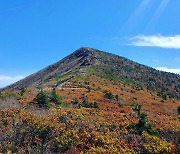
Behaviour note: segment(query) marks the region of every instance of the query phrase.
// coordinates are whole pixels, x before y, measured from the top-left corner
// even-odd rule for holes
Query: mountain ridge
[[[81,59],[80,58],[79,61],[81,66],[84,65],[88,65],[88,63],[91,62],[86,59],[84,62],[83,59],[84,57],[89,56],[91,53],[91,55],[95,52],[100,51],[98,52],[103,52],[92,48],[86,47],[82,47],[76,50],[71,54],[62,59],[57,62],[50,65],[41,70],[34,73],[28,76],[23,79],[12,84],[2,88],[0,88],[0,91],[7,90],[7,89],[11,89],[22,88],[20,82],[22,81],[24,83],[23,81],[27,81],[34,77],[35,75],[39,75],[40,74],[39,78],[37,76],[36,79],[40,79],[41,76],[42,78],[42,75],[41,75],[43,71],[50,70],[47,72],[49,72],[65,61],[69,59],[73,56],[75,56],[75,58],[78,58],[82,57]],[[57,73],[63,73],[67,70],[60,72]],[[21,87],[16,87],[19,86]],[[48,79],[47,77],[46,79]]]

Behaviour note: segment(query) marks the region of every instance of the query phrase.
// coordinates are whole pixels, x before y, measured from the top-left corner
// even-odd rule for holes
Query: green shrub
[[[84,97],[84,99],[81,105],[82,107],[89,108],[99,108],[99,106],[98,102],[94,101],[95,102],[90,102],[88,101],[88,97]]]
[[[120,99],[119,95],[115,95],[115,98],[117,102],[119,107],[122,107],[121,101],[121,97]]]
[[[99,106],[98,102],[95,101],[93,104],[94,109],[95,108],[99,108]]]
[[[26,88],[21,88],[20,93],[21,96],[23,96],[24,92],[25,94]]]
[[[122,107],[122,105],[120,101],[118,103],[119,108],[120,107]]]
[[[77,98],[76,98],[70,102],[75,105],[79,104],[79,102]]]
[[[52,90],[52,92],[50,96],[50,101],[55,103],[56,105],[60,105],[62,102],[62,97],[58,95],[55,88]]]
[[[89,108],[99,108],[99,104],[95,101],[96,102],[85,102],[83,101],[81,105],[82,107]]]
[[[87,87],[88,92],[91,92],[91,88],[92,87],[88,86]]]
[[[117,95],[116,94],[115,98],[118,102],[119,100],[119,96]]]
[[[137,114],[139,118],[140,118],[138,123],[135,124],[135,123],[130,124],[128,127],[128,129],[133,129],[135,133],[140,134],[138,135],[142,135],[143,131],[145,131],[149,133],[150,135],[159,136],[159,132],[156,130],[152,129],[152,124],[150,123],[148,123],[147,116],[147,114],[143,112],[141,112],[141,105],[137,104],[135,104],[133,109]]]
[[[179,115],[180,113],[180,106],[179,105],[177,110]]]
[[[106,90],[104,97],[111,100],[112,99],[114,98],[113,94],[111,92],[107,92]]]
[[[92,103],[87,101],[83,101],[81,105],[83,107],[88,108],[92,108]]]
[[[50,102],[48,98],[48,94],[46,92],[42,91],[40,91],[37,95],[35,99],[38,103],[39,106],[42,107],[50,107]]]

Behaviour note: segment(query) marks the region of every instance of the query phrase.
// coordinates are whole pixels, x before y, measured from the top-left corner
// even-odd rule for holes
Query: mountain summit
[[[63,59],[54,64],[51,65],[13,84],[0,90],[16,90],[29,87],[38,86],[42,86],[46,82],[50,81],[55,78],[63,74],[74,73],[72,77],[76,75],[77,71],[73,72],[76,70],[85,69],[85,72],[89,68],[94,69],[93,74],[103,78],[108,78],[111,80],[122,82],[126,81],[135,84],[138,89],[146,88],[157,93],[162,96],[168,95],[171,98],[180,98],[180,76],[172,73],[162,72],[146,66],[137,63],[130,60],[129,59],[112,54],[95,49],[82,47]],[[58,86],[59,81],[57,79],[57,83],[55,83],[51,86],[55,85]]]

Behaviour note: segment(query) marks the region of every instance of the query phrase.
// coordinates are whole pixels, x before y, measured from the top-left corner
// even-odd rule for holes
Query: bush
[[[96,102],[85,102],[83,101],[81,105],[82,107],[89,108],[99,108],[99,104],[95,101]]]
[[[157,96],[162,97],[163,100],[167,100],[167,94],[165,92],[164,94],[162,90],[161,92],[157,92]]]
[[[177,110],[179,115],[180,113],[180,106],[179,105]]]
[[[21,88],[20,93],[21,96],[24,96],[22,95],[26,92],[26,88]]]
[[[116,101],[119,101],[120,100],[118,95],[115,96]]]
[[[119,108],[120,107],[122,107],[122,105],[120,101],[118,103]]]
[[[40,91],[37,95],[35,99],[38,103],[39,106],[42,107],[50,107],[50,103],[48,98],[48,94],[43,91]]]
[[[58,95],[55,88],[52,90],[52,92],[50,96],[50,101],[54,102],[55,104],[60,105],[62,102],[62,97]]]
[[[87,87],[88,92],[91,92],[91,88],[92,87],[88,86]]]
[[[119,107],[122,107],[121,101],[121,97],[120,99],[119,95],[115,95],[115,98],[117,102]]]
[[[91,103],[87,101],[83,101],[81,105],[83,107],[88,108],[92,108],[92,104]]]
[[[143,131],[145,131],[149,133],[151,135],[158,136],[159,138],[159,132],[156,130],[152,129],[152,124],[150,123],[148,123],[147,116],[147,114],[143,112],[141,112],[141,105],[137,104],[136,104],[133,109],[137,114],[139,118],[140,118],[138,123],[135,124],[135,123],[130,124],[128,127],[128,129],[133,129],[135,133],[140,134],[138,135],[142,135]]]
[[[99,106],[98,102],[94,101],[95,102],[90,102],[88,101],[88,97],[85,97],[81,105],[82,107],[89,108],[99,108]]]
[[[77,98],[76,98],[70,102],[74,105],[80,104],[79,103],[79,102]]]
[[[114,98],[113,94],[111,92],[107,92],[106,90],[104,97],[111,100],[112,99]]]
[[[93,104],[94,109],[95,108],[99,108],[99,106],[98,102],[95,101]]]

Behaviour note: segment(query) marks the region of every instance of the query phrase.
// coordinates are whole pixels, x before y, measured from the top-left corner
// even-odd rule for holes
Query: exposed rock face
[[[13,90],[20,89],[26,87],[36,86],[43,82],[56,77],[61,74],[74,70],[75,68],[88,67],[92,67],[98,71],[104,71],[105,73],[109,73],[109,75],[116,75],[120,79],[128,79],[132,80],[138,84],[139,86],[148,88],[150,90],[157,91],[155,92],[165,93],[177,98],[180,98],[180,75],[158,71],[154,69],[137,63],[125,58],[116,55],[90,48],[80,48],[68,56],[56,63],[51,65],[40,71],[29,76],[28,77],[2,89],[0,91],[5,90]]]

